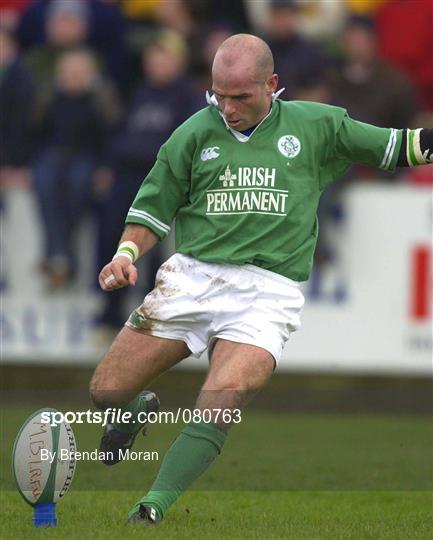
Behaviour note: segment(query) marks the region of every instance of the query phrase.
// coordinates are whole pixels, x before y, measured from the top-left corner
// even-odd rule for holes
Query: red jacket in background
[[[378,45],[381,56],[403,69],[411,78],[419,90],[426,108],[433,111],[433,0],[393,0],[377,10],[376,18]]]

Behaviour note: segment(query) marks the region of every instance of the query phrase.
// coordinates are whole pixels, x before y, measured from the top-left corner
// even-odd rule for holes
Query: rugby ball
[[[74,455],[76,448],[75,437],[69,424],[65,421],[51,425],[42,421],[47,417],[47,413],[54,413],[59,412],[54,409],[45,408],[35,412],[25,421],[16,438],[13,449],[12,462],[13,475],[20,493],[26,502],[33,506],[39,503],[57,502],[63,498],[70,486],[74,475],[76,462]]]

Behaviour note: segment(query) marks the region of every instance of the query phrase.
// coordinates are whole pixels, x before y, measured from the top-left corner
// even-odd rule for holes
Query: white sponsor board
[[[346,291],[346,300],[338,304],[326,303],[307,303],[303,317],[303,327],[286,346],[283,363],[285,367],[301,369],[305,365],[310,369],[354,372],[432,374],[432,192],[428,189],[387,185],[365,186],[360,185],[347,192],[345,202],[346,225],[341,238],[341,266],[339,279],[343,280]]]
[[[336,233],[339,245],[337,266],[333,271],[344,294],[337,301],[327,294],[310,300],[307,286],[302,329],[291,337],[279,366],[281,370],[387,374],[430,375],[432,371],[432,225],[433,208],[431,188],[374,184],[351,187],[345,195],[345,222]],[[42,362],[95,363],[100,359],[105,347],[95,342],[91,325],[98,308],[98,296],[86,293],[50,298],[44,296],[39,286],[27,291],[22,281],[21,285],[6,291],[2,297],[2,362]],[[206,359],[190,359],[183,361],[184,366],[205,367]],[[13,275],[13,270],[5,263],[4,273]],[[3,237],[3,244],[12,240]]]

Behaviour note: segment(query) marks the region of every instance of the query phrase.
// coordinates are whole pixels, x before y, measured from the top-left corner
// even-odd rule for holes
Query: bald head
[[[266,80],[269,76],[273,74],[274,64],[272,53],[266,42],[259,38],[250,34],[237,34],[228,38],[221,44],[216,53],[212,69],[212,71],[223,69],[247,71],[254,80],[259,81]]]
[[[239,34],[230,37],[222,43],[217,51],[212,68],[212,88],[220,110],[229,126],[239,131],[246,130],[258,125],[269,113],[272,105],[273,96],[278,82],[278,77],[273,71],[274,65],[271,51],[266,43],[261,39],[249,34]]]

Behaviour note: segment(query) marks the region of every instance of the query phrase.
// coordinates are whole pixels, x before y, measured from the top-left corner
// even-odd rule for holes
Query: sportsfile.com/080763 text
[[[68,411],[64,413],[57,411],[47,411],[43,412],[41,418],[42,422],[51,426],[55,426],[64,422],[71,424],[82,424],[87,423],[105,426],[114,423],[135,423],[166,424],[182,422],[185,423],[218,423],[218,422],[238,424],[242,421],[241,410],[236,408],[232,409],[211,408],[205,409],[186,409],[178,408],[173,411],[141,412],[133,418],[132,412],[122,412],[122,410],[117,408],[109,408],[103,411]]]

